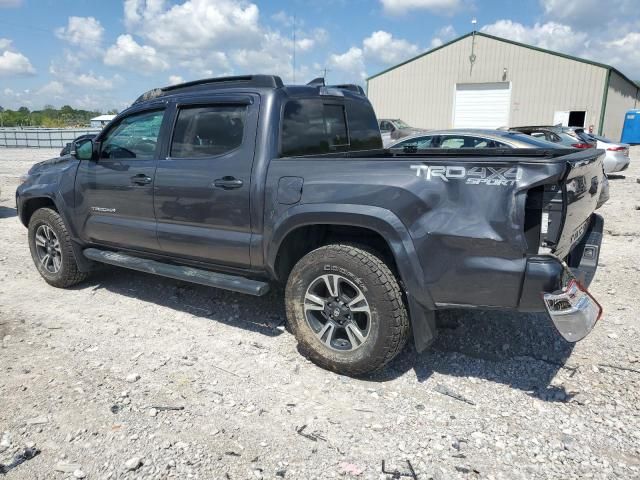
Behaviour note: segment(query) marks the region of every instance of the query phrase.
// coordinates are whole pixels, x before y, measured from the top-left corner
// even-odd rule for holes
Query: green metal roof
[[[367,82],[370,80],[434,52],[473,35],[480,36],[526,48],[576,61],[600,67],[609,71],[615,72],[635,87],[638,88],[638,84],[629,78],[617,69],[609,65],[562,53],[549,50],[534,46],[476,31],[477,32],[471,32],[418,55],[390,68],[384,70],[367,78]]]

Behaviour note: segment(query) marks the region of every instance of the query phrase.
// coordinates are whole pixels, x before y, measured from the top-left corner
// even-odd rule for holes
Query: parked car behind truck
[[[16,194],[19,217],[28,230],[28,241],[34,264],[46,282],[61,289],[83,281],[98,262],[254,295],[264,295],[275,282],[285,285],[286,318],[303,352],[322,367],[353,376],[378,369],[395,357],[412,333],[419,352],[435,339],[435,311],[451,308],[494,308],[548,313],[560,333],[569,341],[581,340],[593,327],[602,311],[587,290],[598,263],[603,221],[594,211],[602,187],[602,155],[597,150],[503,149],[397,152],[384,151],[377,122],[369,101],[357,87],[287,86],[276,76],[246,76],[204,80],[153,90],[145,94],[95,138],[76,145],[72,155],[34,165]]]

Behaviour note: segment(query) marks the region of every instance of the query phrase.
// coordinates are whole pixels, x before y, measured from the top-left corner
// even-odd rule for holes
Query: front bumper
[[[595,274],[598,263],[604,222],[601,216],[593,214],[589,228],[579,243],[572,249],[565,262],[552,255],[541,255],[530,257],[527,261],[527,265],[518,310],[526,312],[535,312],[546,311],[562,336],[569,341],[578,341],[589,333],[601,315],[602,310],[600,306],[587,290]]]

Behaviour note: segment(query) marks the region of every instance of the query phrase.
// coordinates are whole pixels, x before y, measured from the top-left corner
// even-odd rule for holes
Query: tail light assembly
[[[570,145],[574,148],[583,149],[594,148],[595,146],[594,144],[586,143],[575,143]]]

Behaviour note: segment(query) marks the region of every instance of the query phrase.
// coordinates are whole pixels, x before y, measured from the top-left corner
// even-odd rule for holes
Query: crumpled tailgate
[[[562,205],[564,221],[561,228],[554,252],[558,257],[563,258],[568,254],[575,244],[579,242],[587,231],[592,217],[592,213],[596,210],[605,181],[603,166],[604,150],[588,149],[565,157],[567,164],[567,170],[562,185]]]

